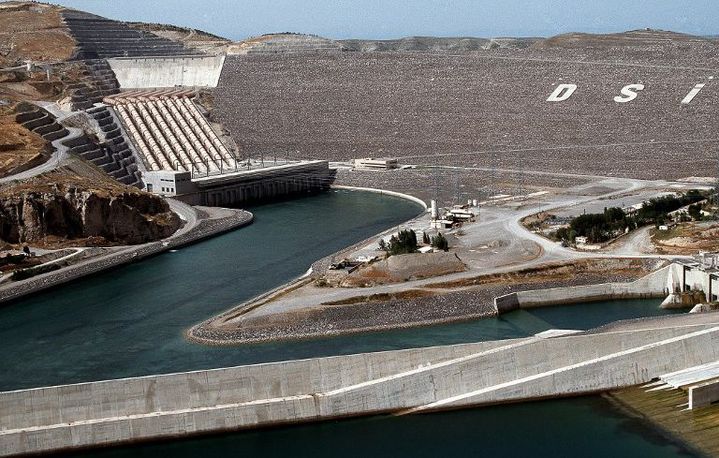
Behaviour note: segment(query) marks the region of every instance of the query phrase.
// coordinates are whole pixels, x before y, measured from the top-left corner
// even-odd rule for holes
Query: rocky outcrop
[[[114,244],[137,244],[156,240],[167,237],[176,231],[181,225],[179,217],[170,211],[168,204],[159,197],[141,192],[126,192],[111,194],[72,187],[56,187],[52,191],[22,191],[0,195],[0,239],[9,243],[43,243],[50,239],[85,240],[85,244],[93,245]]]

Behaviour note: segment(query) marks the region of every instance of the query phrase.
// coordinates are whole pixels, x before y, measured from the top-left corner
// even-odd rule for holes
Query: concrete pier
[[[646,324],[639,328],[547,338],[540,337],[281,362],[185,373],[132,378],[0,393],[0,455],[4,456],[171,437],[387,412],[406,413],[552,397],[578,395],[648,382],[659,375],[719,359],[719,315],[679,317],[684,321],[664,319]]]

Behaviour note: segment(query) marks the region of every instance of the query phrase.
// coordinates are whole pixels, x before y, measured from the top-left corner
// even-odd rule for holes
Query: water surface
[[[302,274],[312,261],[417,215],[420,207],[400,199],[366,193],[344,191],[254,208],[255,224],[204,242],[97,275],[0,307],[0,340],[5,348],[0,359],[0,390],[308,357],[529,336],[550,328],[588,329],[618,319],[663,314],[656,300],[602,302],[513,312],[500,317],[462,323],[298,342],[271,343],[236,347],[210,347],[187,343],[182,334],[186,328],[216,313]],[[154,456],[161,453],[179,457],[200,455],[281,456],[386,456],[399,457],[448,456],[676,456],[682,449],[658,436],[644,424],[620,415],[599,397],[588,397],[405,417],[380,417],[328,422],[89,452],[90,456]]]
[[[664,438],[641,421],[623,416],[601,397],[584,397],[574,399],[546,401],[401,417],[382,416],[242,432],[218,436],[97,451],[72,456],[112,458],[170,456],[179,458],[203,456],[283,458],[327,458],[341,456],[345,458],[388,457],[399,458],[476,457],[647,457],[658,458],[694,455],[679,444]]]
[[[270,352],[201,346],[187,342],[182,335],[185,329],[219,312],[303,274],[313,261],[411,218],[422,210],[418,205],[402,199],[361,192],[335,191],[321,195],[251,208],[257,219],[252,225],[206,241],[68,284],[0,307],[0,339],[4,350],[0,356],[0,390],[206,368],[273,359],[287,359],[298,355],[289,344]]]

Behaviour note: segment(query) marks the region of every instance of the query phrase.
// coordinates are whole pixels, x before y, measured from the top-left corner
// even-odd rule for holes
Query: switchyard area
[[[355,221],[345,207],[349,236],[329,237],[305,273],[283,271],[281,259],[243,277],[222,280],[254,292],[182,325],[173,348],[223,346],[224,355],[249,345],[294,343],[443,325],[471,324],[537,309],[609,301],[654,300],[662,314],[578,329],[541,323],[542,330],[468,343],[303,359],[284,355],[276,361],[216,368],[198,356],[197,366],[177,365],[176,373],[33,387],[0,392],[0,456],[52,452],[355,416],[398,415],[601,393],[704,452],[716,453],[718,383],[719,296],[719,133],[719,41],[653,29],[603,35],[568,34],[550,38],[342,40],[288,33],[262,36],[236,42],[190,28],[123,22],[64,7],[16,1],[0,4],[0,23],[14,44],[0,48],[0,303],[13,301],[113,268],[170,252],[197,242],[251,224],[270,202],[282,201],[269,229],[263,225],[268,252],[285,245],[273,233],[291,234],[297,248],[315,244],[311,233],[342,223],[329,207],[305,233],[292,233],[306,215],[290,213],[295,198],[362,192],[414,207],[414,217],[402,222],[387,216],[384,232],[369,231],[379,210],[364,201]],[[241,251],[254,243],[250,237],[223,247],[234,258],[216,267],[228,271],[250,262]],[[17,37],[33,33],[32,24],[43,24],[37,36],[56,45],[43,50]],[[220,289],[209,265],[181,265]],[[270,276],[270,292],[249,284],[254,277]],[[187,292],[205,310],[203,291]],[[153,292],[149,281],[135,288]],[[132,319],[116,318],[131,329]]]

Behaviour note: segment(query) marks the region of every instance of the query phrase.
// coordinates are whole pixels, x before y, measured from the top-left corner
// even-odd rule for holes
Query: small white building
[[[358,169],[394,169],[398,168],[398,160],[394,158],[364,158],[360,159],[353,159],[353,166]]]
[[[142,178],[145,184],[145,190],[152,193],[164,196],[173,196],[187,194],[197,191],[197,187],[191,180],[191,172],[183,171],[160,170],[158,171],[147,171],[142,174]]]
[[[445,214],[452,217],[450,218],[459,221],[471,221],[475,218],[476,214],[464,206],[455,205]]]
[[[435,220],[431,220],[430,223],[430,227],[434,229],[452,229],[454,222],[453,220],[445,219],[437,219]]]

